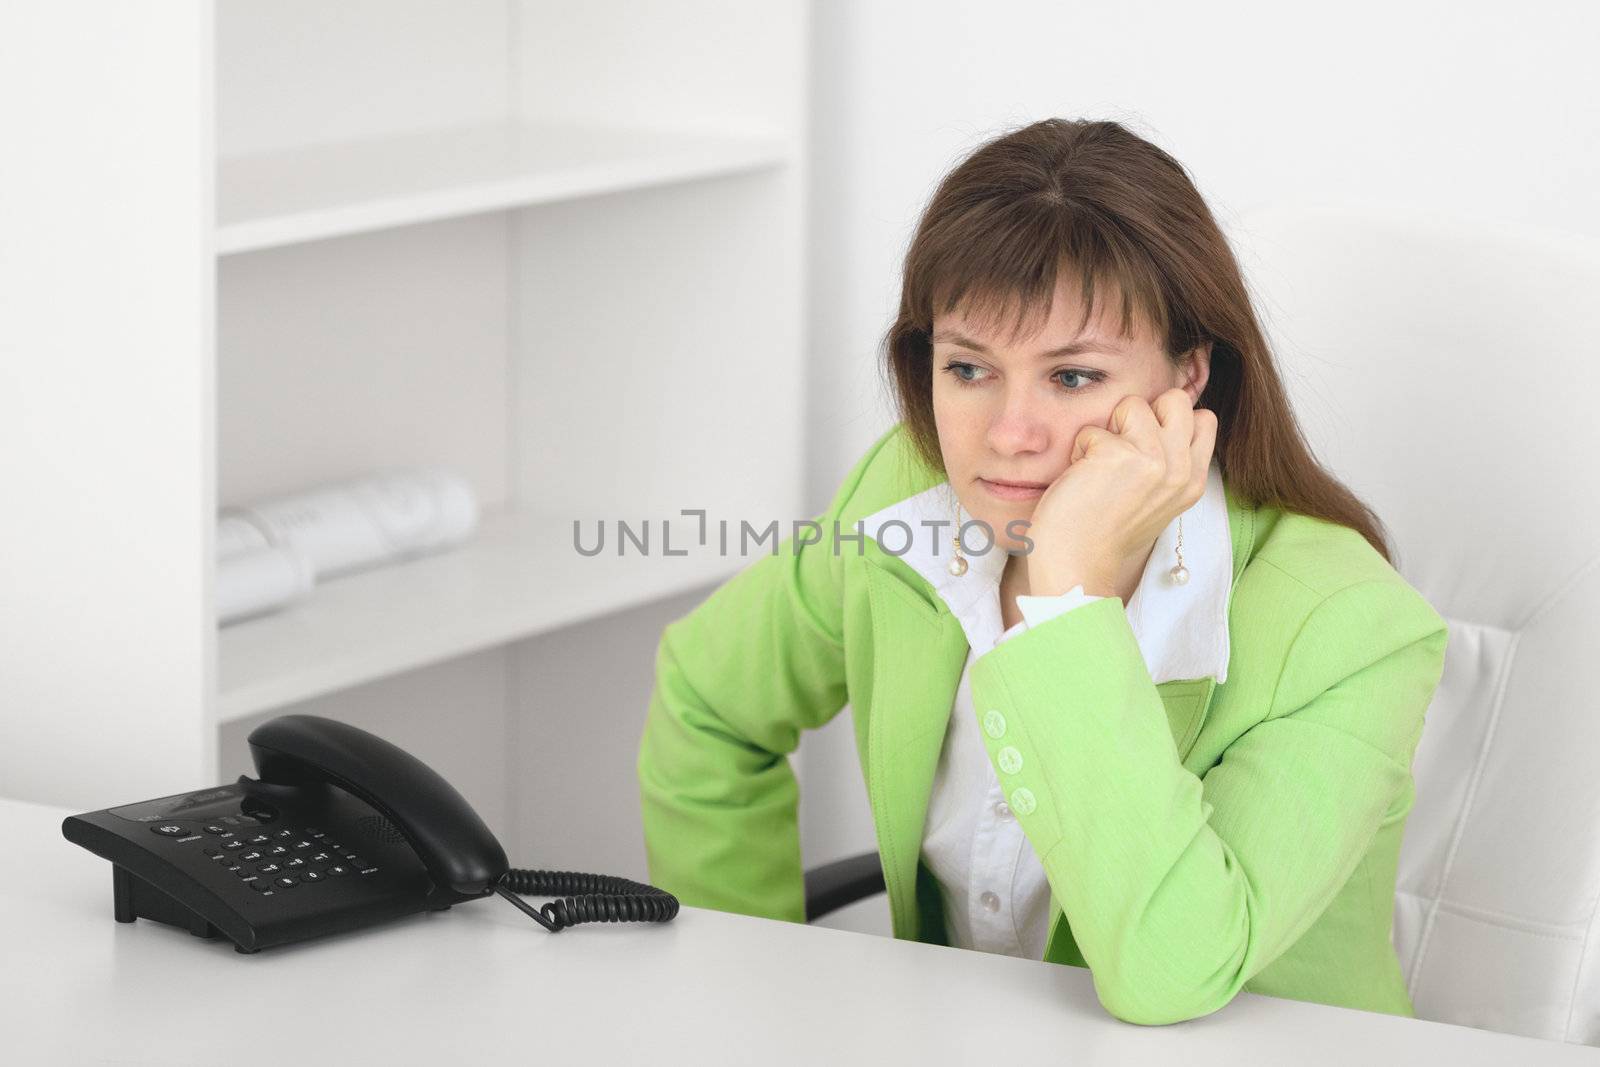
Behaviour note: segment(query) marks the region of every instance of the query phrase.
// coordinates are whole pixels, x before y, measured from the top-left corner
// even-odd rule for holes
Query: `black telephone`
[[[248,740],[259,779],[242,776],[233,784],[70,816],[61,824],[64,837],[113,863],[114,915],[120,923],[142,918],[183,927],[203,938],[227,937],[241,953],[361,927],[494,894],[510,901],[552,933],[583,922],[670,921],[680,909],[675,896],[650,885],[610,876],[510,868],[503,848],[457,790],[419,759],[371,733],[327,718],[294,713],[271,719],[250,732]],[[534,909],[516,894],[570,895]]]

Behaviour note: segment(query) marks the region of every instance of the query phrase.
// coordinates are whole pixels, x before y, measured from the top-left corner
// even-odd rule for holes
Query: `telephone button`
[[[349,868],[342,865],[334,865],[327,868],[326,874],[333,877],[338,877],[343,876],[349,873]]]
[[[251,850],[251,851],[239,854],[238,859],[244,862],[256,862],[264,858],[264,854],[259,850]]]
[[[276,878],[273,883],[276,887],[285,888],[289,888],[299,884],[298,879],[293,876],[286,875]]]
[[[323,875],[319,872],[315,870],[305,870],[300,877],[307,882],[312,882],[323,879]]]
[[[325,831],[315,827],[306,827],[303,832],[310,837],[321,838],[325,836]]]
[[[285,866],[291,868],[296,868],[305,866],[306,861],[300,857],[293,857],[285,862]]]
[[[258,893],[269,894],[272,892],[272,883],[268,881],[258,880],[249,883],[251,888]]]
[[[345,860],[348,865],[353,868],[359,870],[367,865],[366,861],[354,853],[345,854]]]
[[[257,868],[259,874],[269,875],[277,873],[283,869],[277,863],[266,863]]]
[[[311,862],[321,864],[330,863],[332,858],[327,852],[319,852],[310,857]]]
[[[209,824],[203,827],[204,832],[218,836],[225,837],[232,836],[233,832],[232,828],[223,824]]]
[[[239,867],[229,869],[235,871],[240,879],[248,881],[257,877],[257,872],[245,867]]]
[[[271,839],[269,835],[263,833],[251,836],[248,840],[253,844],[261,844],[268,843]]]
[[[150,830],[160,835],[170,837],[180,837],[190,835],[190,830],[183,825],[171,823],[153,825]]]
[[[314,847],[314,843],[309,840],[302,839],[294,843],[292,847],[298,851]]]
[[[271,855],[283,855],[289,851],[285,846],[279,845],[273,845],[266,851]]]
[[[242,839],[236,838],[231,838],[223,843],[224,850],[236,850],[248,847],[248,843]]]

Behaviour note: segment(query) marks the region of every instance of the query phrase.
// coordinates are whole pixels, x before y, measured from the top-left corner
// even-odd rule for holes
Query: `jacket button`
[[[1020,787],[1011,794],[1010,803],[1013,810],[1017,813],[1024,816],[1031,814],[1036,808],[1036,799],[1030,790],[1025,787]]]
[[[986,733],[991,739],[1000,739],[1006,731],[1006,719],[1000,711],[991,709],[984,715],[983,726]]]
[[[1015,747],[1007,746],[997,752],[997,761],[1000,768],[1005,774],[1017,774],[1023,766],[1023,760],[1021,754]]]

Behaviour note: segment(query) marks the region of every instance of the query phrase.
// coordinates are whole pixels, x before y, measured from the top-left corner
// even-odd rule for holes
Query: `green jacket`
[[[1054,917],[1044,960],[1089,968],[1102,1006],[1118,1019],[1164,1025],[1217,1011],[1241,990],[1408,1016],[1414,1013],[1391,940],[1397,856],[1415,789],[1409,766],[1444,665],[1446,621],[1353,529],[1241,500],[1225,485],[1234,559],[1228,676],[1154,684],[1119,597],[1091,601],[1014,636],[974,661],[969,682],[977,716],[996,710],[982,736],[990,757],[1010,745],[1023,757],[1016,774],[995,771],[1052,887]],[[945,479],[916,460],[898,423],[856,464],[821,517],[822,541],[801,546],[793,536],[746,567],[663,632],[637,765],[650,880],[688,905],[804,922],[804,893],[797,818],[798,787],[786,755],[850,703],[896,937],[946,945],[940,890],[920,857],[923,824],[950,711],[969,649],[963,629],[925,579],[869,537],[837,543],[860,519]]]

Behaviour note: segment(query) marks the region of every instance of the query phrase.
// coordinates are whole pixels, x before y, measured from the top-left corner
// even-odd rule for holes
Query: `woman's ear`
[[[1209,373],[1212,344],[1209,340],[1189,351],[1179,366],[1179,386],[1189,393],[1192,405],[1197,405],[1209,379]]]

